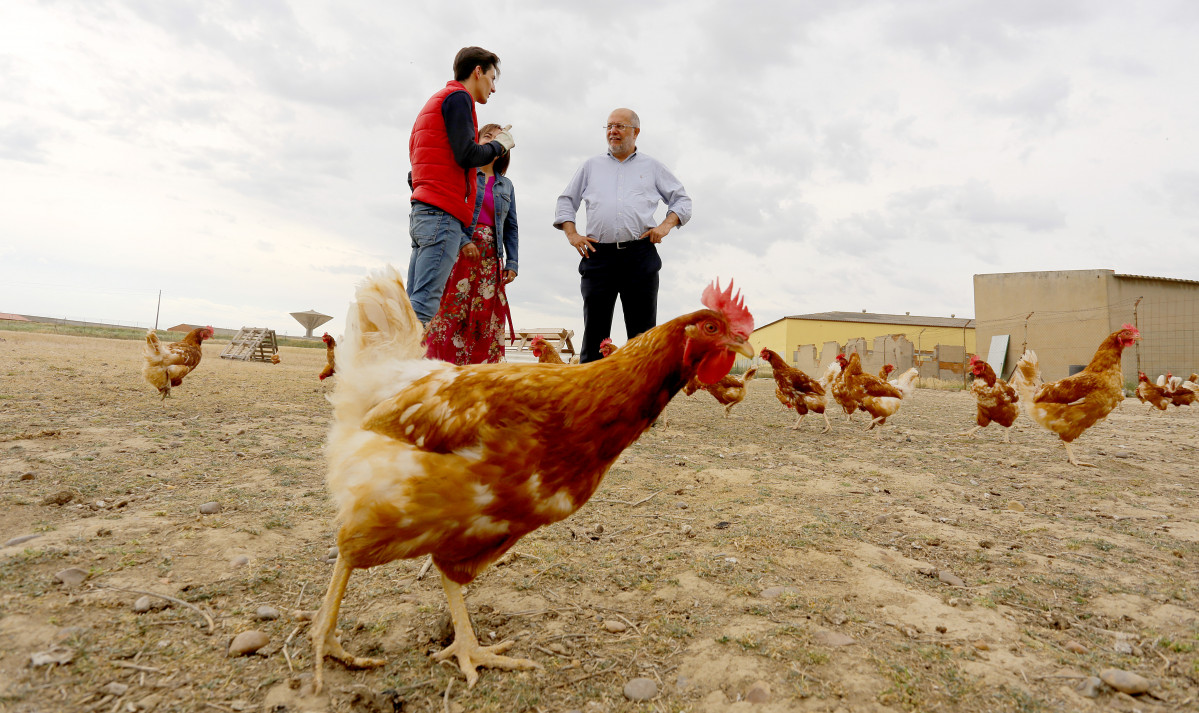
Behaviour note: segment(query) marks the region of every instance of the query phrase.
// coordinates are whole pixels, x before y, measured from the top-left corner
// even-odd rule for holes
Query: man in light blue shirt
[[[661,260],[655,247],[672,228],[684,225],[691,219],[692,203],[680,181],[662,163],[635,149],[640,127],[637,113],[621,107],[610,114],[605,128],[609,152],[589,159],[576,172],[557,201],[554,226],[565,232],[572,247],[580,254],[581,291],[584,302],[584,330],[580,362],[585,363],[601,358],[600,342],[610,335],[616,299],[620,298],[625,319],[626,335],[630,339],[655,326]],[[577,232],[575,220],[580,203],[586,203],[586,235]],[[660,201],[668,207],[664,220],[657,224],[653,217]]]

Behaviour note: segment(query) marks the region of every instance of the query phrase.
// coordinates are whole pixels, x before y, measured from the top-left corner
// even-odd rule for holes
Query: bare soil
[[[1199,411],[1150,412],[1133,398],[1076,442],[1076,453],[1099,467],[1074,469],[1056,437],[1021,418],[1008,445],[995,425],[969,440],[954,435],[973,425],[974,403],[967,392],[919,390],[878,437],[837,414],[828,435],[814,416],[795,431],[769,380],[759,380],[729,419],[707,393],[676,397],[662,420],[625,453],[591,502],[569,520],[534,533],[469,587],[467,602],[482,640],[515,639],[514,654],[537,660],[545,670],[519,673],[485,670],[471,691],[457,668],[435,664],[427,655],[447,643],[445,600],[435,570],[419,580],[420,559],[354,573],[339,624],[350,652],[388,659],[386,667],[355,672],[328,661],[325,696],[307,695],[312,663],[302,612],[318,608],[331,571],[332,508],[324,486],[321,448],[330,417],[320,350],[283,348],[281,365],[221,361],[218,344],[166,402],[141,379],[140,343],[0,331],[0,542],[32,534],[35,538],[0,548],[0,708],[16,711],[703,711],[997,711],[1186,710],[1199,702],[1199,467]],[[1095,699],[1076,692],[1074,685],[1111,667],[1149,678],[1151,691],[1133,697],[1101,686]],[[252,656],[229,656],[226,647],[237,633],[254,629],[271,639]],[[651,678],[658,693],[648,702],[629,701],[622,689],[633,678]],[[145,614],[132,610],[142,591],[168,596]],[[74,566],[87,574],[75,587],[58,582],[55,573]],[[261,605],[279,610],[277,620],[255,619]],[[66,662],[30,665],[40,651]],[[215,500],[221,512],[202,516],[199,507]],[[65,491],[70,502],[46,504]]]

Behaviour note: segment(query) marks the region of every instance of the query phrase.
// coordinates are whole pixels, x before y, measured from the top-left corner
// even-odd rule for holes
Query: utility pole
[[[1134,304],[1134,322],[1133,326],[1139,331],[1139,316],[1138,311],[1139,305],[1143,298],[1143,296],[1139,296]],[[1135,344],[1135,351],[1138,375],[1142,370],[1140,341],[1138,340]]]
[[[158,303],[156,309],[156,315],[154,327],[155,331],[159,330],[158,329],[159,316],[161,304],[161,299],[162,291],[160,288],[158,295]]]

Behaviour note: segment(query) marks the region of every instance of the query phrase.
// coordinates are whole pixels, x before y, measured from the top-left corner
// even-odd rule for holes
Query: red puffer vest
[[[410,154],[413,188],[412,199],[427,203],[445,211],[468,227],[473,222],[476,193],[476,168],[462,168],[456,161],[449,143],[447,130],[441,111],[442,101],[454,91],[466,91],[464,85],[457,81],[449,81],[445,87],[431,97],[416,118],[410,139]],[[471,104],[472,126],[477,135],[477,120],[473,98]]]

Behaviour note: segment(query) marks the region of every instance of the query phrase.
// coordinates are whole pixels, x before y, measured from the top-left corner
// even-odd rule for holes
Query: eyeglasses
[[[629,129],[638,128],[633,126],[625,124],[617,123],[606,124],[603,128],[606,130],[612,130],[614,129],[622,132]]]

